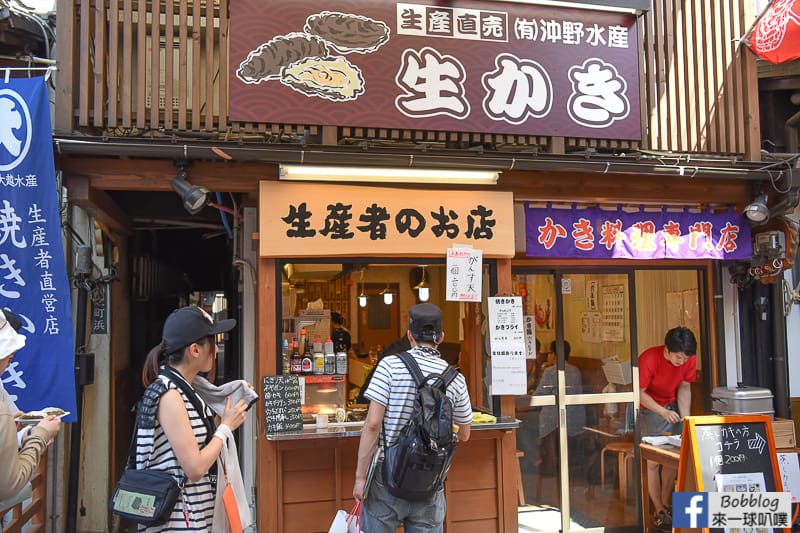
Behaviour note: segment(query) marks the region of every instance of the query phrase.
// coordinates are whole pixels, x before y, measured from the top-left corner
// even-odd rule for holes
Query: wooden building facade
[[[71,203],[85,210],[116,251],[122,283],[112,286],[111,357],[108,363],[109,397],[96,399],[109,405],[113,436],[108,455],[111,468],[106,478],[86,470],[84,483],[105,484],[111,491],[124,463],[131,423],[128,411],[137,391],[129,376],[139,374],[131,324],[136,320],[128,299],[135,291],[131,261],[142,253],[132,244],[138,220],[167,217],[159,211],[144,215],[120,199],[128,193],[171,193],[176,160],[191,161],[191,183],[237,196],[243,206],[263,210],[270,207],[258,194],[260,180],[277,180],[280,162],[401,166],[412,156],[417,166],[442,169],[492,166],[503,172],[494,190],[514,192],[514,202],[537,201],[673,205],[740,210],[752,199],[754,187],[776,177],[762,163],[755,57],[737,40],[745,34],[755,15],[750,1],[652,0],[650,8],[638,12],[641,140],[559,137],[423,130],[371,128],[356,124],[272,123],[238,122],[230,119],[230,19],[236,0],[58,0],[58,68],[55,100],[54,151]],[[257,322],[253,378],[276,372],[276,297],[280,295],[276,258],[263,256],[255,264],[257,290],[254,314],[238,318]],[[256,431],[256,505],[259,531],[281,531],[284,520],[277,505],[283,452]],[[515,445],[512,434],[482,438],[474,445],[492,449],[496,476],[492,494],[498,531],[516,531],[517,521],[513,486]],[[513,257],[498,261],[498,293],[512,293],[511,272]],[[514,416],[514,398],[501,397],[498,415]],[[252,248],[258,234],[244,236],[234,247]],[[330,457],[337,469],[351,463],[338,452]],[[478,370],[468,379],[479,384]],[[516,260],[531,265],[520,253]],[[341,448],[352,453],[352,442]],[[94,407],[84,407],[90,418]]]

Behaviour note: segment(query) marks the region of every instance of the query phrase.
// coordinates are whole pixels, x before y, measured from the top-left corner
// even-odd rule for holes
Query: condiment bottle
[[[302,357],[302,374],[309,375],[314,373],[314,363],[313,356],[309,349],[307,345]]]
[[[293,340],[292,345],[292,350],[291,361],[290,365],[292,374],[302,374],[302,359],[300,354],[297,348],[297,345]]]
[[[288,340],[283,338],[281,351],[282,369],[282,375],[288,375],[291,371],[291,364],[290,357]]]
[[[320,351],[314,352],[313,356],[314,366],[313,373],[316,375],[321,375],[325,373],[324,354]]]
[[[333,342],[329,337],[324,344],[325,348],[324,355],[324,374],[336,374],[336,357],[333,351]]]

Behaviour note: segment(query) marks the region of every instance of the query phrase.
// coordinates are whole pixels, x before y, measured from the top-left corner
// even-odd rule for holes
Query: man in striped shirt
[[[389,355],[380,360],[364,396],[371,401],[360,439],[353,497],[358,501],[363,500],[361,528],[365,533],[394,533],[397,526],[403,524],[405,533],[428,533],[441,532],[446,510],[443,486],[430,501],[409,501],[391,495],[383,485],[382,467],[383,447],[393,444],[399,432],[410,420],[416,394],[416,385],[404,363],[395,355]],[[432,303],[417,304],[409,310],[408,338],[411,344],[410,352],[425,376],[431,373],[443,373],[448,363],[441,358],[437,346],[443,342],[442,311]],[[464,377],[459,373],[447,388],[447,394],[453,401],[453,421],[458,427],[458,437],[461,443],[469,439],[472,416],[471,404]],[[375,453],[379,456],[371,481],[367,488],[367,473]]]

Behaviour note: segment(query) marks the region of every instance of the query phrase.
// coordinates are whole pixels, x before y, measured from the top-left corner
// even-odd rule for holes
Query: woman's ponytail
[[[167,346],[165,341],[162,340],[162,342],[151,349],[146,357],[142,372],[142,382],[145,388],[146,387],[156,380],[158,375],[161,362],[161,358]]]

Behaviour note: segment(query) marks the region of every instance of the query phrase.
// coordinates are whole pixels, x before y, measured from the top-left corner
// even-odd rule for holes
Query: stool
[[[623,441],[621,442],[612,442],[605,446],[601,451],[601,486],[605,487],[605,462],[606,452],[613,452],[618,454],[619,493],[620,497],[623,501],[627,501],[627,463],[630,462],[632,463],[634,458],[633,451],[633,443],[629,441]]]
[[[516,454],[518,465],[518,477],[517,482],[518,502],[519,506],[524,506],[525,504],[524,490],[522,474],[520,460],[524,455],[524,451],[516,450]]]

